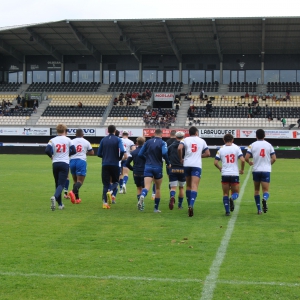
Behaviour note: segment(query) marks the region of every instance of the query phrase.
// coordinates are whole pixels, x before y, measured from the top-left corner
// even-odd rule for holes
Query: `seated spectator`
[[[212,102],[211,101],[207,101],[206,108],[206,115],[207,115],[211,116],[212,110]]]
[[[136,98],[126,98],[126,104],[127,106],[132,105],[132,99],[136,100],[134,99]]]
[[[277,98],[275,94],[273,95],[272,96],[272,100],[275,101],[276,101]]]
[[[258,96],[260,98],[264,97],[263,96],[263,93],[261,91]]]
[[[286,95],[286,101],[291,101],[290,95]]]
[[[116,96],[114,99],[113,105],[117,105],[118,101],[118,98]]]
[[[273,120],[272,113],[271,109],[269,108],[267,111],[267,116],[266,116],[268,119],[268,121],[272,121]]]
[[[247,92],[246,91],[245,98],[249,98],[249,93]]]
[[[83,106],[81,102],[78,102],[78,103],[77,107],[80,108],[84,107]]]
[[[286,94],[286,95],[290,95],[290,89],[287,89]]]

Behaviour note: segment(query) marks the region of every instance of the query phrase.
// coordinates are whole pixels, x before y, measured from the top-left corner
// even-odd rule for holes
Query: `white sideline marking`
[[[239,197],[236,201],[235,210],[230,219],[228,223],[227,229],[223,237],[215,258],[210,268],[209,273],[204,282],[202,293],[201,300],[208,300],[212,299],[214,291],[217,281],[219,273],[220,267],[222,265],[227,249],[230,239],[234,229],[235,224],[238,214],[240,206],[240,203],[244,193],[246,185],[250,176],[252,168],[249,168],[246,178],[241,188],[240,192]]]
[[[122,281],[130,280],[137,281],[135,280],[144,281],[148,281],[171,282],[180,283],[189,282],[193,282],[200,283],[204,280],[197,279],[193,279],[189,278],[185,279],[161,278],[143,277],[122,276],[108,275],[109,276],[86,275],[62,274],[47,274],[31,273],[9,272],[0,272],[0,276],[23,277],[29,277],[52,278],[64,278],[69,279],[69,278],[105,280],[109,279],[114,280],[124,280]],[[279,286],[296,287],[300,287],[300,283],[275,282],[263,282],[245,281],[223,280],[218,280],[215,282],[223,284],[242,285],[262,285]]]

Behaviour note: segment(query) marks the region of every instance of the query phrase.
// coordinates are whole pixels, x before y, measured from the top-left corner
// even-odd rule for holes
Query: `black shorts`
[[[115,183],[115,182],[119,182],[119,166],[105,165],[103,166],[102,167],[102,182],[104,186],[109,186],[110,182]]]

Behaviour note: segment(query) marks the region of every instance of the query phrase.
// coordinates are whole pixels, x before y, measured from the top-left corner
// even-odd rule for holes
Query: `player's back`
[[[251,154],[252,154],[253,160],[253,172],[271,172],[271,155],[275,154],[274,148],[271,144],[264,140],[258,140],[250,145],[248,148],[247,152]]]
[[[184,166],[193,167],[197,167],[201,168],[202,166],[202,153],[207,149],[208,149],[206,142],[204,140],[197,136],[191,136],[186,138],[180,143],[183,143],[185,148]]]
[[[69,153],[70,147],[72,144],[72,143],[71,139],[63,135],[61,136],[57,136],[49,141],[49,143],[52,147],[53,151],[53,156],[52,161],[53,163],[58,162],[64,162],[69,164]]]
[[[107,135],[109,136],[104,137],[101,141],[98,151],[98,156],[102,155],[102,165],[115,165],[119,166],[120,147],[121,145],[123,150],[123,147],[122,142],[120,138],[112,134]]]
[[[131,147],[135,145],[133,141],[132,141],[128,138],[121,138],[124,148],[127,154],[127,156],[131,156],[130,151],[131,151]]]
[[[234,176],[238,176],[239,174],[239,170],[238,163],[239,157],[243,156],[241,149],[237,145],[233,144],[231,145],[225,145],[219,149],[219,150],[216,155],[216,159],[218,157],[221,159],[222,163],[222,175]]]
[[[145,162],[145,160],[141,157],[138,155],[142,147],[140,146],[138,146],[135,150],[131,152],[132,156],[132,159],[134,163],[133,168],[134,175],[135,174],[144,174]]]
[[[83,138],[84,137],[79,137],[72,140],[74,147],[75,145],[76,152],[77,153],[72,156],[71,155],[71,159],[79,159],[86,160],[86,153],[92,149],[90,142]]]
[[[162,139],[158,137],[153,137],[155,138],[150,139],[146,142],[142,148],[142,152],[146,159],[146,165],[157,166],[162,166],[163,162],[162,163],[163,155],[163,146],[165,149],[167,153],[167,149],[166,144]]]

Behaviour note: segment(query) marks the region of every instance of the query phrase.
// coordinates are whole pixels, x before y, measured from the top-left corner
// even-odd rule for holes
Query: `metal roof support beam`
[[[167,37],[170,44],[178,60],[178,62],[182,62],[182,55],[179,50],[178,47],[175,42],[173,36],[172,36],[168,27],[166,23],[166,20],[162,20]]]
[[[122,29],[118,23],[118,21],[114,21],[115,24],[118,31],[120,35],[121,38],[122,36],[122,41],[125,42],[128,48],[131,52],[131,54],[135,57],[138,62],[141,60],[140,55],[136,48],[131,41],[129,37],[128,37],[124,34]]]
[[[214,36],[213,36],[216,46],[218,54],[220,61],[221,62],[223,62],[223,56],[221,48],[219,39],[217,30],[216,25],[215,19],[212,19],[212,23]]]
[[[76,27],[67,20],[66,22],[74,35],[79,42],[87,49],[96,60],[96,61],[100,63],[102,58],[102,56],[100,52],[96,49],[94,45],[90,42],[80,33]]]
[[[23,62],[24,58],[24,55],[20,52],[17,50],[12,46],[8,44],[3,40],[0,39],[0,48],[1,48],[5,51],[10,55],[17,59],[19,62]]]
[[[41,46],[52,56],[59,61],[62,61],[62,54],[58,51],[51,45],[46,42],[43,38],[36,33],[30,28],[25,28],[26,30],[40,46]]]
[[[262,48],[261,53],[261,61],[264,62],[265,50],[265,18],[263,18],[262,21],[262,43],[261,50]]]

